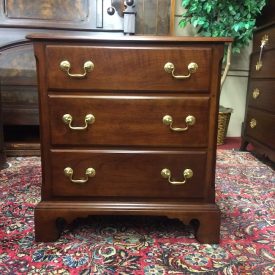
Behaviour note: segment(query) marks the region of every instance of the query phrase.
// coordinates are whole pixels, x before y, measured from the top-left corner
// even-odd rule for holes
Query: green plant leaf
[[[179,25],[182,29],[183,28],[187,25],[187,21],[186,21],[182,19],[181,21],[180,19]]]
[[[182,0],[182,5],[185,9],[183,16],[179,24],[180,27],[184,28],[189,23],[198,29],[198,35],[218,37],[225,36],[234,38],[232,50],[234,53],[239,52],[242,47],[248,44],[252,36],[252,33],[255,26],[256,17],[257,17],[268,0],[191,0]]]
[[[182,6],[184,7],[188,5],[190,5],[188,4],[192,1],[190,0],[182,0]]]

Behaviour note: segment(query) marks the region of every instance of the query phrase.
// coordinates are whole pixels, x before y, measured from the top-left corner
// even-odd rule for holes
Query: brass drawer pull
[[[83,179],[73,179],[73,174],[74,172],[72,168],[71,167],[67,167],[64,169],[64,173],[66,177],[69,177],[70,181],[74,183],[86,183],[89,179],[89,177],[94,177],[96,174],[96,172],[94,168],[87,168],[85,172],[86,177]]]
[[[95,118],[94,115],[90,114],[87,114],[85,117],[85,125],[80,127],[73,126],[71,125],[73,120],[72,116],[69,114],[64,114],[62,118],[63,122],[66,124],[68,124],[70,129],[75,130],[85,130],[88,126],[88,124],[93,124],[95,122]]]
[[[193,177],[193,171],[190,169],[186,169],[183,171],[183,175],[184,179],[183,181],[175,181],[171,180],[171,171],[169,169],[165,168],[161,171],[161,176],[166,179],[168,179],[169,183],[173,184],[174,185],[179,185],[184,184],[188,181],[186,180]]]
[[[188,69],[189,73],[188,75],[176,75],[174,74],[175,68],[174,64],[170,62],[168,62],[164,65],[164,69],[166,73],[172,74],[173,77],[177,79],[185,79],[190,78],[191,74],[196,72],[198,68],[198,65],[196,63],[192,62],[188,65]]]
[[[259,59],[256,65],[256,71],[260,71],[263,65],[262,62],[262,53],[265,46],[268,42],[269,39],[268,35],[264,35],[262,38],[260,48],[260,52]]]
[[[72,78],[84,78],[87,74],[87,72],[89,72],[93,70],[94,69],[94,65],[92,61],[86,61],[83,66],[84,72],[85,73],[79,74],[74,74],[70,73],[71,65],[69,61],[65,60],[60,62],[60,68],[61,70],[66,72],[68,76],[70,76]]]
[[[253,99],[257,99],[258,98],[260,94],[260,90],[257,88],[256,87],[253,91],[252,95]]]
[[[252,118],[250,122],[250,126],[252,129],[256,127],[257,126],[257,122],[256,119]]]
[[[172,116],[169,115],[165,115],[162,120],[164,125],[168,125],[172,131],[180,132],[188,130],[189,126],[191,126],[195,124],[196,122],[196,118],[192,115],[188,115],[185,119],[185,123],[188,125],[184,128],[180,128],[174,127],[172,126],[173,122],[173,120]]]

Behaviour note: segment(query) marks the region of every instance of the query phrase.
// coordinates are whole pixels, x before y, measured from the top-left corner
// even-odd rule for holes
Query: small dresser
[[[261,27],[255,31],[253,41],[253,49],[250,62],[250,72],[247,96],[246,116],[243,129],[241,150],[245,150],[248,144],[251,143],[254,147],[253,151],[260,157],[265,157],[274,162],[275,162],[275,22]]]
[[[53,241],[58,238],[64,222],[70,223],[78,217],[86,217],[90,215],[155,215],[178,219],[185,223],[194,225],[196,238],[203,243],[219,243],[220,213],[215,203],[215,176],[217,125],[217,114],[219,98],[220,68],[225,43],[232,40],[228,38],[144,37],[140,36],[111,38],[105,37],[85,37],[51,36],[34,34],[27,37],[33,41],[38,70],[42,165],[42,199],[35,209],[35,235],[37,241]]]

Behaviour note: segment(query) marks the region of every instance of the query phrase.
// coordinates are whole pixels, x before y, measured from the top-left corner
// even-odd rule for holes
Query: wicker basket
[[[230,119],[231,114],[233,110],[234,109],[228,108],[226,108],[222,106],[219,107],[218,124],[218,128],[217,141],[217,145],[221,145],[224,144],[224,140],[226,136]]]

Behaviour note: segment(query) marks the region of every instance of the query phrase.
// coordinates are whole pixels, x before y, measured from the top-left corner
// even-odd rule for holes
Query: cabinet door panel
[[[65,0],[67,1],[59,0],[36,1],[30,0],[6,0],[6,6],[5,4],[6,11],[6,15],[8,18],[19,19],[37,19],[50,20],[73,21],[84,21],[88,16],[88,0]]]

